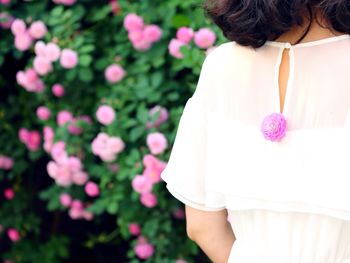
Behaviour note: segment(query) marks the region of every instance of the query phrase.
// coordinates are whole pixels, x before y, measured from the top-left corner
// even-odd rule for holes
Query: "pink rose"
[[[156,25],[152,24],[150,25],[146,25],[143,30],[144,36],[146,40],[152,43],[155,42],[159,41],[161,37],[162,33],[162,31],[160,27]]]
[[[53,65],[52,67],[51,61],[50,61],[45,57],[39,56],[34,57],[33,66],[36,72],[40,75],[46,75],[53,70]]]
[[[9,157],[4,155],[0,155],[0,169],[8,170],[12,169],[14,163],[13,159]]]
[[[36,42],[34,46],[34,51],[37,56],[40,56],[45,57],[46,55],[46,44],[42,41],[40,40]]]
[[[157,198],[153,193],[149,192],[145,192],[147,193],[142,193],[140,197],[140,200],[143,205],[149,208],[151,208],[157,205],[158,201],[157,202]]]
[[[105,78],[111,83],[116,83],[120,81],[124,78],[125,74],[126,74],[124,70],[121,66],[116,64],[111,64],[113,65],[109,65],[105,70]]]
[[[0,4],[2,4],[6,5],[10,3],[12,1],[10,0],[0,0]]]
[[[172,39],[169,44],[168,49],[170,54],[174,57],[180,59],[184,57],[184,56],[181,52],[180,48],[186,44],[181,41],[177,39]]]
[[[280,141],[285,135],[287,127],[287,122],[283,114],[277,113],[273,113],[265,117],[261,125],[261,132],[262,132],[265,139],[273,141]]]
[[[140,234],[141,232],[140,226],[136,223],[130,223],[128,227],[130,234],[131,234],[136,236]]]
[[[145,176],[141,175],[137,175],[133,178],[132,183],[132,187],[134,190],[135,191],[142,194],[143,193],[148,193],[152,191],[152,189],[153,185],[151,181],[148,180]]]
[[[185,211],[181,208],[176,210],[173,212],[174,217],[178,219],[184,219],[185,217]]]
[[[7,231],[7,234],[9,238],[12,242],[18,242],[20,239],[20,235],[17,229],[13,228],[9,228]]]
[[[194,35],[194,32],[192,28],[186,27],[180,27],[177,31],[176,35],[177,39],[186,44],[188,44],[192,39]]]
[[[14,44],[17,49],[21,51],[25,51],[29,49],[33,41],[31,37],[27,31],[22,34],[16,35],[14,40]]]
[[[47,29],[45,25],[42,21],[34,21],[31,25],[29,29],[29,32],[32,38],[37,39],[41,39],[47,33]]]
[[[85,185],[85,191],[87,195],[91,197],[95,197],[99,195],[100,193],[100,192],[99,188],[97,184],[91,181],[89,182]]]
[[[72,179],[73,183],[75,183],[77,185],[81,185],[81,186],[85,184],[88,180],[89,178],[87,173],[83,171],[77,171],[72,174]]]
[[[47,44],[44,51],[45,52],[45,56],[49,61],[53,62],[59,59],[61,52],[60,48],[55,43],[51,42]]]
[[[139,16],[134,13],[129,13],[124,19],[124,25],[125,29],[129,31],[142,29],[144,25],[143,18]]]
[[[69,207],[71,205],[72,199],[70,195],[66,193],[62,193],[59,198],[59,200],[62,206],[67,207]]]
[[[16,19],[12,22],[11,27],[11,31],[15,36],[24,34],[26,30],[26,25],[24,21],[20,19]]]
[[[102,124],[107,125],[111,124],[115,119],[115,112],[112,107],[111,107],[107,105],[102,105],[101,107],[100,105],[96,113],[97,120]]]
[[[202,28],[196,32],[194,36],[194,41],[197,46],[201,48],[208,48],[214,44],[216,40],[216,36],[214,32],[210,29],[208,28]]]
[[[12,188],[6,188],[4,191],[4,195],[7,200],[12,200],[14,198],[15,194]]]
[[[77,65],[78,61],[78,56],[76,52],[71,49],[70,49],[66,48],[68,49],[63,49],[61,53],[60,59],[60,63],[63,68],[69,69],[73,68]]]
[[[53,85],[52,88],[52,92],[56,97],[60,97],[64,96],[65,92],[64,87],[60,84],[57,83]]]
[[[83,212],[82,216],[85,220],[90,221],[94,218],[94,216],[92,212],[85,210],[83,210]]]
[[[30,131],[28,135],[28,138],[26,143],[25,143],[27,147],[30,151],[35,151],[39,149],[41,142],[41,136],[39,132],[37,131]]]
[[[158,132],[154,132],[147,135],[147,145],[149,148],[152,154],[160,154],[164,152],[164,151],[167,147],[167,140],[163,133]]]
[[[155,106],[149,110],[149,116],[152,118],[154,114],[159,114],[157,119],[156,119],[154,123],[148,122],[147,125],[148,128],[157,127],[159,127],[159,125],[165,122],[168,118],[168,111],[164,107],[157,105]]]
[[[65,124],[66,123],[72,120],[73,118],[73,116],[71,112],[63,110],[64,111],[60,111],[57,115],[57,122],[59,126],[64,126]]]
[[[49,119],[51,115],[51,111],[46,107],[45,106],[41,106],[37,108],[36,113],[38,118],[42,120],[47,120]]]
[[[145,241],[142,239],[140,239],[141,241],[137,243],[134,249],[135,254],[141,259],[147,259],[151,257],[153,255],[154,251],[154,246],[146,241]]]

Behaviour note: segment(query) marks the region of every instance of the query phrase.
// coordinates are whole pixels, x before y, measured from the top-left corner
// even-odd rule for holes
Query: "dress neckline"
[[[295,44],[291,44],[290,42],[286,42],[272,41],[269,40],[265,42],[265,45],[280,47],[292,48],[303,47],[314,46],[322,44],[327,43],[333,42],[346,39],[350,39],[350,34],[342,34],[344,35],[339,35],[322,39],[306,42]]]

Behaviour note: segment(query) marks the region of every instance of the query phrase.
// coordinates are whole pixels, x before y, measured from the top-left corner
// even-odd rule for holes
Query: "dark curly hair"
[[[206,16],[221,28],[225,37],[230,40],[244,46],[250,46],[254,48],[258,48],[264,45],[267,40],[274,40],[284,33],[288,31],[294,26],[301,26],[304,22],[304,15],[308,13],[310,23],[307,29],[301,37],[296,43],[299,43],[305,36],[309,30],[314,15],[313,11],[317,10],[325,19],[327,24],[326,28],[350,34],[350,0],[206,0],[202,5]],[[317,23],[321,26],[316,16]]]

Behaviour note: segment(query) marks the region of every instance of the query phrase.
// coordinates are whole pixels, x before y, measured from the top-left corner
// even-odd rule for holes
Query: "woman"
[[[350,87],[348,75],[350,71],[350,5],[348,0],[290,0],[208,0],[203,7],[230,41],[220,45],[207,56],[203,64],[196,91],[186,103],[168,163],[161,176],[172,194],[186,205],[187,235],[198,244],[214,263],[341,263],[350,262]]]

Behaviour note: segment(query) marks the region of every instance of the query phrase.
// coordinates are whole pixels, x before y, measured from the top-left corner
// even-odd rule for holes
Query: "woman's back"
[[[163,179],[174,196],[188,205],[202,210],[215,211],[226,209],[230,215],[229,219],[236,237],[229,259],[232,263],[254,262],[319,263],[342,263],[350,259],[350,161],[350,86],[348,82],[348,70],[350,66],[350,35],[346,34],[325,39],[292,45],[285,42],[269,41],[257,50],[242,46],[233,41],[222,44],[210,53],[204,63],[196,91],[187,103],[180,121],[176,138],[168,164],[162,174]],[[282,112],[287,121],[286,136],[279,142],[266,141],[261,132],[261,123],[264,117],[272,112]],[[285,48],[289,48],[289,69],[283,111],[280,111],[279,80],[279,68]]]

